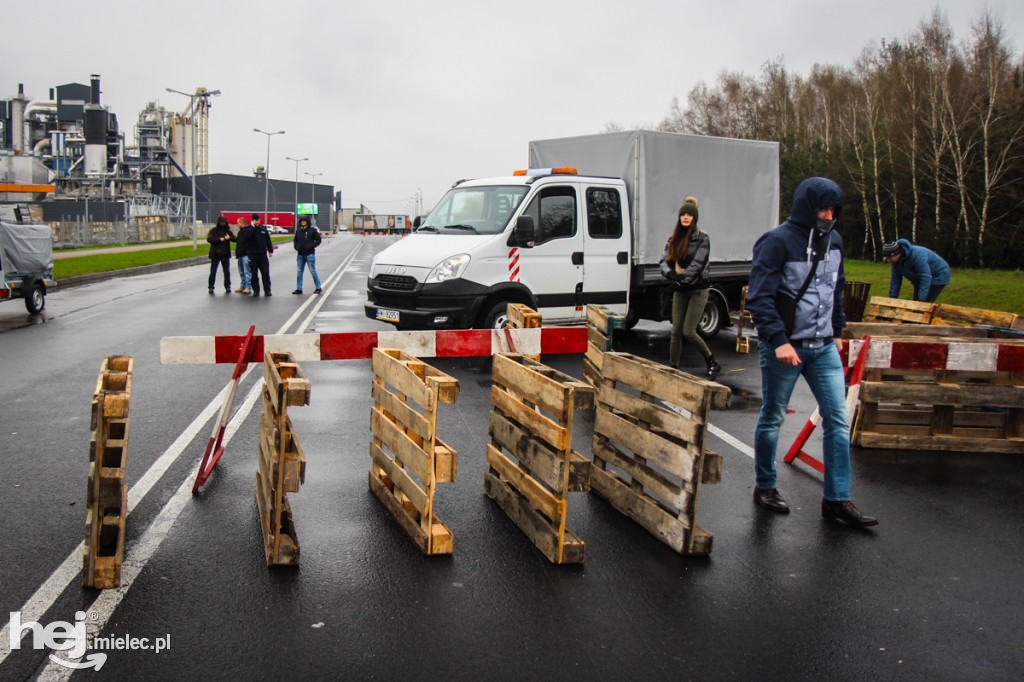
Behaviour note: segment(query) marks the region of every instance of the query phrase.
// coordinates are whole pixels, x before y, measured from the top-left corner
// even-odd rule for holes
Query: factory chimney
[[[100,104],[100,74],[91,74],[91,104],[98,105]]]

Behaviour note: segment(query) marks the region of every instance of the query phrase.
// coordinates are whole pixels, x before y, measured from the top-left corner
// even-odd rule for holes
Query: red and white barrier
[[[903,341],[892,339],[875,339],[870,342],[866,363],[867,369],[914,369],[987,372],[1003,371],[1016,372],[1024,371],[1024,343]],[[853,340],[844,342],[842,357],[846,366],[853,366],[865,341]]]
[[[544,327],[545,328],[497,330],[456,330],[351,332],[293,335],[269,335],[253,337],[252,351],[246,361],[261,361],[266,351],[292,353],[297,362],[358,359],[370,359],[375,347],[399,349],[420,358],[445,357],[488,356],[504,352],[514,352],[531,355],[542,354],[585,353],[587,343],[586,327]],[[192,337],[161,337],[160,364],[196,364],[237,363],[245,336],[196,336]]]

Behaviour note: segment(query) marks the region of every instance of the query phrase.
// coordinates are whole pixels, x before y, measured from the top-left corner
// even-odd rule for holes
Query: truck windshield
[[[495,234],[503,231],[528,190],[527,186],[498,186],[455,188],[449,190],[418,228],[417,232],[459,232],[485,234]]]

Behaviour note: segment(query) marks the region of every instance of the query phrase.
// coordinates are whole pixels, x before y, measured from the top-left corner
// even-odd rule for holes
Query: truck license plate
[[[399,311],[388,309],[378,308],[376,312],[376,318],[380,320],[391,322],[399,322]]]

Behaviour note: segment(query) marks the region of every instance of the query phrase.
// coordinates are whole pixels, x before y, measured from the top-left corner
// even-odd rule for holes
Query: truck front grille
[[[379,288],[400,291],[413,291],[417,283],[414,277],[407,276],[385,275],[379,275],[377,279],[377,284]]]

